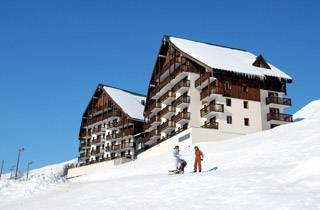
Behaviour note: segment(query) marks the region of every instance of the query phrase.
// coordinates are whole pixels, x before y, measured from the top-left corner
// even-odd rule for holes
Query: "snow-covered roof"
[[[140,120],[144,120],[143,111],[144,113],[144,106],[141,102],[146,100],[146,97],[141,95],[142,94],[137,94],[132,92],[108,86],[103,86],[104,89],[109,95],[123,110],[125,112],[132,118]]]
[[[287,79],[291,80],[292,78],[288,75],[279,69],[269,63],[268,64],[272,69],[268,69],[257,67],[252,65],[256,59],[257,56],[249,52],[242,50],[231,48],[210,44],[188,40],[174,37],[169,37],[170,42],[174,44],[180,50],[197,60],[214,69],[216,69],[238,73],[250,75],[257,76],[262,78],[266,76],[270,76]]]

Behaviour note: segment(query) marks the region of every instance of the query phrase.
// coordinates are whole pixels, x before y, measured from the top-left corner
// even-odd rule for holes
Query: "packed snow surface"
[[[141,101],[145,101],[145,96],[143,96],[126,91],[108,86],[104,86],[104,88],[109,95],[130,117],[141,120],[144,120],[143,111],[144,113],[144,106]]]
[[[145,160],[137,160],[111,169],[61,182],[58,180],[50,185],[46,185],[34,192],[31,183],[40,181],[43,177],[25,182],[5,184],[1,180],[0,195],[0,209],[44,209],[48,210],[65,209],[77,210],[86,209],[174,209],[224,209],[249,210],[266,209],[270,210],[307,209],[313,210],[320,209],[320,109],[312,109],[319,101],[308,105],[299,116],[302,120],[266,131],[224,141],[198,144],[205,156],[203,163],[204,171],[218,165],[218,170],[213,172],[191,173],[193,164],[194,152],[192,147],[185,149],[181,151],[182,156],[188,163],[185,174],[168,176],[168,172],[173,164],[172,152]],[[52,167],[41,169],[49,176]],[[27,190],[32,193],[23,194]]]
[[[253,66],[254,61],[256,60],[257,56],[247,51],[224,47],[219,46],[190,40],[173,37],[170,37],[170,41],[177,47],[182,51],[199,61],[213,68],[245,74],[257,76],[259,77],[270,76],[287,79],[291,79],[291,77],[276,67],[268,63],[271,69],[266,69],[258,67]]]

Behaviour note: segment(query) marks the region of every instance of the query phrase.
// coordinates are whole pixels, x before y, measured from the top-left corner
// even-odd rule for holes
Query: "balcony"
[[[203,128],[218,129],[219,127],[219,123],[217,122],[205,122],[204,125],[200,126]]]
[[[163,91],[169,90],[171,87],[170,81],[172,80],[171,77],[167,77],[167,78],[160,82],[159,83],[155,88],[154,90],[150,92],[150,95],[151,99],[158,99],[161,95],[162,93],[163,95]]]
[[[151,124],[149,123],[147,123],[143,125],[143,130],[147,132],[151,129]]]
[[[212,76],[211,72],[207,72],[204,74],[200,75],[200,76],[195,82],[195,87],[198,89],[202,89],[216,79]]]
[[[189,89],[190,85],[190,80],[186,80],[184,79],[182,80],[176,84],[173,88],[173,92],[180,93],[181,93],[181,94],[185,92]]]
[[[121,122],[114,122],[109,124],[108,123],[107,128],[111,130],[116,129],[120,128],[118,127],[121,126]]]
[[[159,101],[164,104],[169,105],[174,99],[175,101],[176,94],[172,91],[168,91],[168,92],[164,94],[164,95],[159,98]]]
[[[85,132],[85,133],[80,134],[80,139],[90,139],[91,137],[92,136],[88,134],[90,133]]]
[[[79,147],[80,150],[90,148],[91,144],[90,146],[90,143],[80,143],[80,147],[79,145],[80,149]]]
[[[149,109],[151,113],[155,113],[161,110],[161,103],[157,102],[153,102],[152,104],[151,102]]]
[[[270,105],[272,104],[278,106],[290,106],[292,105],[291,100],[290,98],[283,98],[275,96],[270,96],[266,98],[266,105]]]
[[[173,117],[173,121],[176,123],[181,124],[185,124],[183,123],[189,122],[190,118],[190,112],[179,112],[178,114]]]
[[[176,125],[174,121],[167,121],[163,123],[160,125],[160,131],[163,132],[168,133],[176,129],[175,128]]]
[[[209,104],[211,105],[206,105],[205,107],[200,110],[201,117],[205,117],[208,118],[213,116],[219,113],[223,113],[224,111],[224,105],[222,104]]]
[[[159,112],[159,115],[163,118],[167,119],[173,116],[174,115],[175,115],[176,108],[172,106],[167,106]]]
[[[211,86],[212,87],[202,89],[201,93],[200,94],[200,100],[206,101],[210,101],[216,98],[220,95],[223,95],[224,93],[224,89],[219,87]]]
[[[113,140],[121,139],[123,135],[121,134],[123,133],[116,133],[112,134],[108,134],[106,137],[105,136],[106,140],[110,140],[108,141]]]
[[[99,150],[95,149],[97,150],[91,150],[90,154],[93,156],[102,154],[103,152]]]
[[[151,125],[152,126],[156,126],[160,124],[161,122],[161,117],[157,115],[156,115],[152,117],[151,117],[149,122]]]
[[[185,64],[179,66],[171,72],[170,76],[167,77],[156,85],[156,86],[150,93],[150,98],[153,99],[157,99],[166,91],[167,91],[173,87],[179,81],[188,75],[188,73],[193,72],[197,72],[197,69],[191,65],[187,65]]]
[[[157,78],[163,76],[163,74],[167,72],[170,68],[170,71],[173,67],[174,69],[174,63],[177,67],[178,66],[180,65],[182,60],[181,57],[172,57],[166,62],[165,62],[161,70],[156,75]]]
[[[132,143],[128,143],[113,145],[105,147],[105,151],[108,152],[118,151],[126,149],[133,147],[133,143],[131,142]]]
[[[92,141],[92,145],[98,145],[102,144],[101,138],[97,138],[99,139],[93,139]]]
[[[176,99],[172,104],[174,107],[182,109],[188,106],[190,102],[190,96],[182,95]]]
[[[92,133],[93,134],[100,134],[105,132],[106,130],[107,129],[103,127],[99,127],[99,128],[93,130]]]
[[[122,130],[123,136],[124,137],[129,136],[134,134],[134,130],[132,126],[131,128],[126,128]]]
[[[289,122],[293,122],[293,120],[292,115],[288,114],[276,113],[268,113],[267,116],[267,121],[272,121],[281,122],[279,123],[283,122],[285,123]]]
[[[194,66],[189,64],[190,63],[186,63],[184,64],[179,66],[172,72],[171,77],[176,81],[180,81],[180,80],[188,75],[188,73],[194,72],[197,73],[198,71]]]

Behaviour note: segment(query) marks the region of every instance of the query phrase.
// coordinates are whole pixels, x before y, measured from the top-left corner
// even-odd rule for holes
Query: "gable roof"
[[[200,42],[179,38],[174,37],[170,36],[169,40],[174,46],[183,52],[191,57],[213,69],[215,69],[249,75],[264,78],[265,76],[269,76],[281,78],[288,80],[292,80],[292,78],[288,75],[279,69],[269,63],[267,63],[270,67],[270,69],[263,68],[257,67],[252,64],[257,60],[257,56],[247,51],[243,50],[216,45]]]
[[[144,101],[145,103],[146,98],[144,95],[125,90],[106,85],[102,85],[104,89],[109,95],[123,110],[125,112],[132,118],[143,121],[144,119],[143,113],[144,111],[144,105],[140,102]]]

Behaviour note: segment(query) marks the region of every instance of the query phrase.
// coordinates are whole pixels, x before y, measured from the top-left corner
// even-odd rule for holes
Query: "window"
[[[249,126],[249,118],[244,118],[244,124],[245,126]]]
[[[243,103],[243,107],[244,109],[248,109],[248,101],[244,101]]]
[[[231,99],[229,98],[226,99],[226,104],[227,106],[231,106]]]
[[[227,116],[227,124],[232,124],[232,116]]]
[[[229,81],[225,81],[224,86],[225,84],[225,90],[231,90],[231,82]]]
[[[268,97],[272,97],[273,96],[277,97],[278,95],[278,93],[276,92],[268,92]]]
[[[244,92],[248,92],[248,86],[245,84],[242,85],[243,91]]]

